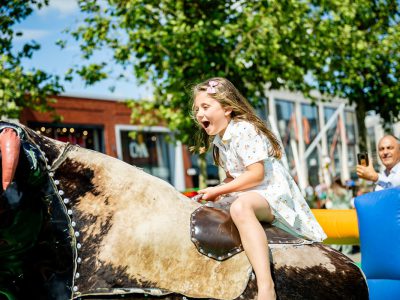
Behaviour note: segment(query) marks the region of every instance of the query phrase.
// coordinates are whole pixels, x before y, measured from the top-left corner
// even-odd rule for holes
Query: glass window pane
[[[355,167],[357,163],[356,156],[356,149],[355,145],[348,145],[348,161],[349,167]]]
[[[263,97],[260,101],[259,105],[255,107],[256,114],[263,120],[267,120],[268,112],[268,99],[264,98]]]
[[[327,137],[328,145],[331,145],[334,139],[337,135],[336,130],[337,132],[337,118],[336,118],[332,125],[327,131]],[[324,117],[325,125],[332,116],[336,110],[335,108],[324,107]]]
[[[340,157],[339,153],[340,143],[340,133],[338,125],[338,121],[336,117],[331,127],[327,131],[327,135],[328,151],[329,157],[331,160],[333,174],[331,175],[335,176],[340,173]],[[336,108],[325,107],[324,111],[325,125],[335,112]]]
[[[345,121],[346,135],[348,144],[354,144],[356,143],[355,124],[355,113],[350,111],[345,111]]]
[[[376,138],[375,128],[373,127],[368,127],[367,130],[368,137],[369,143],[369,148],[371,149],[371,153],[374,167],[376,170],[380,168],[379,162],[379,158],[377,150],[377,142],[378,142]]]
[[[122,148],[122,159],[126,162],[142,169],[146,172],[169,182],[172,183],[170,156],[170,146],[166,140],[167,133],[153,132],[146,132],[142,131],[136,132],[136,136],[132,139],[129,135],[130,131],[126,130],[120,132]]]
[[[320,130],[319,128],[318,109],[316,106],[309,104],[303,104],[302,103],[301,108],[303,119],[303,128],[304,134],[306,138],[306,144],[308,144],[316,137]]]
[[[288,160],[289,166],[291,169],[294,168],[294,161],[293,154],[290,143],[291,133],[293,136],[292,130],[293,132],[293,127],[291,123],[291,119],[294,112],[294,102],[278,99],[274,102],[276,103],[276,108],[278,127],[279,135],[280,133],[282,141]]]
[[[103,135],[103,130],[101,126],[97,126],[74,124],[60,124],[48,123],[28,122],[28,127],[43,135],[62,142],[69,142],[70,144],[77,145],[84,148],[90,149],[101,152],[104,152]]]

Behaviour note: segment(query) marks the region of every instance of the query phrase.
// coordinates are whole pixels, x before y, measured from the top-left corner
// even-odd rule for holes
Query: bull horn
[[[20,150],[20,140],[16,133],[13,129],[9,128],[5,128],[0,134],[0,148],[2,156],[2,184],[3,190],[6,190],[10,183],[12,182],[18,162]]]

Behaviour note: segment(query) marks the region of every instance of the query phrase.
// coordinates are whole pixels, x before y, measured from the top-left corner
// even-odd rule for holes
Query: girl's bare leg
[[[231,216],[238,229],[241,239],[243,247],[252,265],[257,278],[258,294],[257,300],[272,300],[276,299],[273,280],[271,274],[268,247],[268,242],[264,231],[260,223],[260,221],[272,222],[274,217],[267,201],[255,192],[248,192],[240,195],[232,204],[230,210]]]

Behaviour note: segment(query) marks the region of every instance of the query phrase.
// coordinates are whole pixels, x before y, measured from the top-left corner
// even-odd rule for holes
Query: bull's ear
[[[3,190],[6,190],[8,186],[12,181],[14,177],[15,171],[18,163],[20,150],[20,143],[21,145],[20,139],[15,131],[11,128],[5,128],[0,134],[0,149],[2,156],[2,184]]]

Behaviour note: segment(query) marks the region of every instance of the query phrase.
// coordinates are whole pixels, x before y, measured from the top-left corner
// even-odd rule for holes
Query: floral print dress
[[[251,123],[244,121],[237,121],[231,120],[221,139],[217,134],[213,142],[219,149],[221,165],[234,179],[244,173],[246,167],[259,161],[264,161],[265,174],[263,183],[242,192],[252,191],[256,192],[265,198],[272,208],[275,218],[273,225],[277,226],[298,236],[314,241],[321,241],[325,239],[326,235],[316,220],[295,182],[281,162],[281,160],[269,155],[270,142],[266,136],[257,132],[255,127]]]

